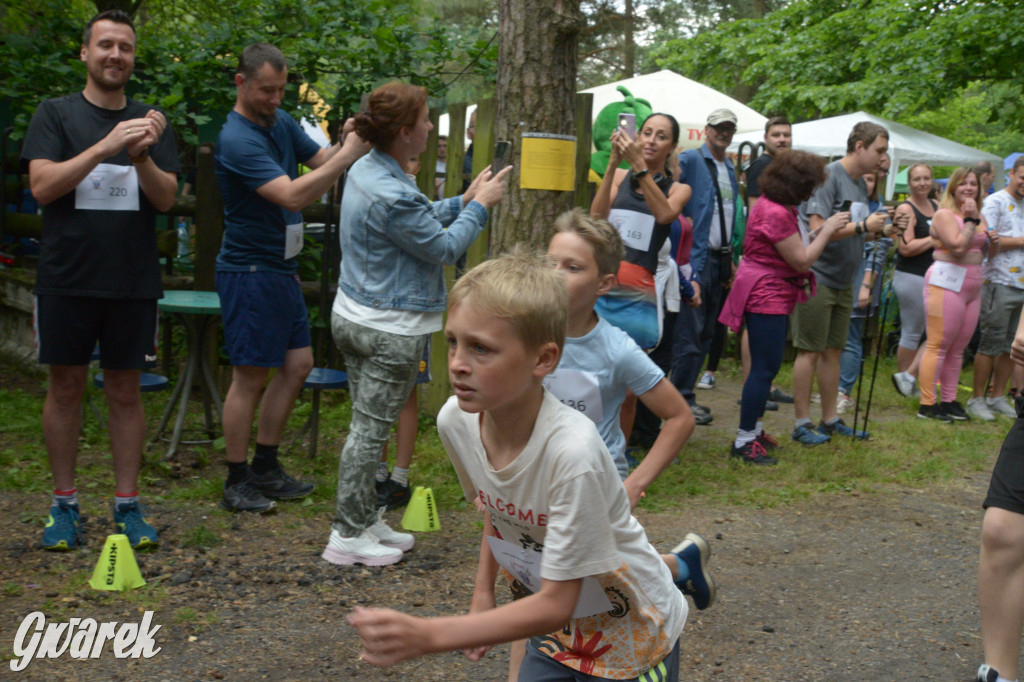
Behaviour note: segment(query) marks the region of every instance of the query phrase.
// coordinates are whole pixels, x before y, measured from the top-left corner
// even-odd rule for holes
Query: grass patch
[[[778,433],[785,447],[777,467],[752,467],[725,456],[729,437],[693,437],[680,453],[677,464],[671,466],[652,484],[640,505],[650,512],[667,512],[692,504],[772,507],[795,503],[820,494],[867,493],[887,484],[916,487],[947,482],[968,473],[984,470],[1000,447],[1010,421],[948,425],[916,419],[917,403],[896,395],[887,378],[895,369],[894,359],[881,360],[871,407],[870,442],[842,440],[810,449],[790,442],[787,433]],[[293,445],[293,440],[311,412],[311,393],[305,391],[290,420],[282,446],[282,460],[290,473],[317,486],[313,494],[301,503],[288,505],[288,512],[301,519],[323,518],[333,513],[339,457],[351,417],[351,405],[347,391],[322,392],[318,456],[308,459],[308,439]],[[40,425],[42,398],[17,390],[0,390],[0,489],[45,493],[51,485]],[[194,458],[194,468],[180,467],[180,478],[168,480],[172,472],[168,463],[159,461],[160,446],[146,452],[142,473],[144,488],[159,478],[167,487],[143,491],[148,498],[174,503],[212,502],[220,499],[225,473],[222,453],[199,447],[185,448],[186,456]],[[464,509],[468,506],[436,430],[435,418],[425,415],[421,417],[410,479],[413,486],[431,487],[440,509]],[[97,427],[81,439],[78,471],[79,489],[96,495],[109,490],[114,483],[105,430]],[[209,547],[220,538],[215,530],[202,526],[192,529],[183,544]],[[144,398],[150,434],[167,400],[166,394]],[[722,364],[722,376],[739,380],[737,363],[728,360]],[[789,386],[792,366],[785,364],[778,378],[779,385]],[[860,405],[866,405],[871,365],[870,360]],[[726,412],[715,419],[731,421],[737,418],[736,412]],[[961,377],[961,387],[971,385],[970,368]],[[201,410],[192,404],[189,418],[201,419]],[[389,444],[389,457],[393,459],[393,442]]]
[[[194,547],[214,547],[222,543],[222,538],[216,533],[208,528],[203,524],[195,526],[185,533],[181,541],[181,546]]]

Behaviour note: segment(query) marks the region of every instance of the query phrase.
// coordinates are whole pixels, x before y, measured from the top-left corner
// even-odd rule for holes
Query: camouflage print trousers
[[[428,335],[406,336],[371,329],[332,313],[331,325],[333,338],[345,361],[352,407],[352,417],[347,437],[339,461],[336,507],[332,528],[345,537],[355,537],[377,521],[375,475],[382,450],[415,382]]]

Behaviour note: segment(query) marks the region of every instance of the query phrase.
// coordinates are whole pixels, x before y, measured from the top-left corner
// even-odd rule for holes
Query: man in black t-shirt
[[[758,177],[771,162],[780,150],[791,148],[792,142],[792,126],[784,115],[770,118],[766,123],[764,136],[765,150],[758,158],[751,163],[746,172],[747,203],[748,209],[752,209],[754,203],[761,194],[758,185]]]
[[[74,480],[82,402],[92,352],[98,343],[109,410],[109,432],[115,472],[114,522],[135,548],[151,547],[158,543],[156,531],[143,517],[136,495],[146,422],[138,383],[144,363],[155,360],[157,301],[162,295],[154,221],[156,212],[168,210],[175,201],[179,168],[175,137],[162,111],[127,98],[123,90],[131,75],[135,59],[136,37],[131,16],[117,9],[97,14],[85,28],[80,56],[88,71],[84,91],[41,103],[29,125],[22,153],[22,162],[27,164],[32,194],[43,208],[43,230],[35,291],[38,362],[49,365],[49,387],[43,411],[43,432],[54,480],[54,500],[43,536],[44,549],[66,551],[77,546],[79,513]]]

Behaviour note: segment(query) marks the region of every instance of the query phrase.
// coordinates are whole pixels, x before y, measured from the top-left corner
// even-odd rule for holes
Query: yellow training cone
[[[143,586],[147,583],[142,576],[127,536],[123,534],[108,535],[89,584],[93,589],[100,590],[125,591]]]
[[[440,525],[432,489],[417,486],[402,518],[401,523],[403,529],[414,531],[431,531],[440,530]]]

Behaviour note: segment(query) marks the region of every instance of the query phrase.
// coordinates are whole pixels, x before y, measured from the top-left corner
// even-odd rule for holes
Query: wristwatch
[[[650,173],[649,167],[644,169],[640,171],[633,171],[633,177],[637,180],[639,180]]]
[[[145,148],[139,155],[135,156],[129,154],[129,157],[133,164],[139,164],[145,162],[148,157],[148,148]]]

